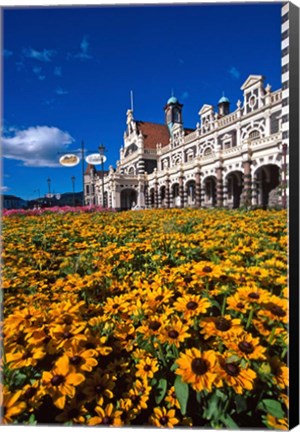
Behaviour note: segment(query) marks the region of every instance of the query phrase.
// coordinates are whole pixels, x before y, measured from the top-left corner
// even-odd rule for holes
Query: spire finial
[[[174,97],[174,89],[172,87],[171,92],[171,96]]]
[[[131,89],[130,93],[131,103],[131,110],[133,113],[133,92]]]

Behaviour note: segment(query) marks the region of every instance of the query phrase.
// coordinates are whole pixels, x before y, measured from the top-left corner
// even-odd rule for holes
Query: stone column
[[[165,192],[165,197],[166,207],[169,208],[170,208],[170,180],[168,175],[166,179]]]
[[[157,208],[158,208],[158,183],[157,179],[155,179],[154,194],[154,207]]]
[[[180,207],[183,208],[184,206],[184,186],[183,182],[184,178],[183,174],[183,170],[181,170],[179,176],[179,191],[180,203]]]
[[[252,184],[252,206],[257,206],[258,204],[258,200],[257,198],[258,194],[258,190],[257,175],[255,174],[253,175]]]
[[[223,183],[223,206],[226,207],[228,206],[228,177],[227,179],[225,175],[224,174]]]
[[[201,178],[200,169],[198,169],[195,176],[195,204],[197,208],[201,207]]]
[[[251,160],[248,159],[243,161],[244,174],[243,177],[244,184],[243,195],[243,202],[246,207],[250,207],[251,205],[251,193],[252,195],[251,188],[252,184],[251,173]]]
[[[217,207],[222,207],[223,205],[223,181],[222,174],[223,168],[224,167],[220,166],[216,168],[217,185],[216,183],[217,195]]]

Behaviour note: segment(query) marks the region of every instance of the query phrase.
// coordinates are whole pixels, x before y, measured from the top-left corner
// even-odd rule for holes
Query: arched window
[[[212,149],[209,147],[207,147],[204,151],[203,155],[206,156],[211,154],[212,153]]]
[[[254,130],[250,132],[249,135],[249,139],[251,140],[255,140],[260,138],[260,132],[258,130]]]

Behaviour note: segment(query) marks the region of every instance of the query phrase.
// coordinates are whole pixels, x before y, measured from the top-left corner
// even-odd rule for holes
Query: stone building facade
[[[287,197],[288,147],[287,137],[283,138],[283,98],[284,91],[280,90],[272,91],[269,84],[265,85],[263,75],[250,75],[241,87],[242,101],[237,101],[235,110],[230,111],[230,101],[224,96],[218,101],[217,109],[208,104],[203,105],[199,112],[199,121],[194,129],[186,129],[183,124],[182,115],[183,106],[174,95],[168,100],[164,108],[165,116],[164,125],[135,120],[133,111],[128,109],[124,142],[116,168],[110,167],[104,176],[91,165],[85,172],[85,204],[96,204],[115,209],[129,209],[136,205],[142,208],[205,207],[223,207],[232,208],[258,206],[285,206]]]

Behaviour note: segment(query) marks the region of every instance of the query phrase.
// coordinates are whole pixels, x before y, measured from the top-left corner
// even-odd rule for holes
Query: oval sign
[[[100,156],[102,155],[95,153],[94,154],[88,155],[85,159],[88,164],[94,165],[98,165],[102,163],[102,161],[105,162],[107,158],[106,157],[105,155]]]
[[[71,167],[78,165],[80,161],[80,159],[77,155],[73,154],[66,154],[59,159],[59,163],[64,166]]]

